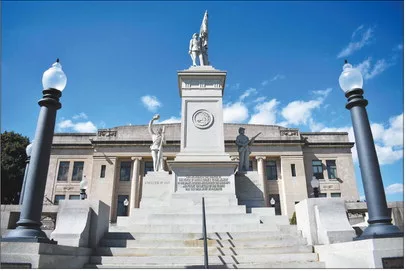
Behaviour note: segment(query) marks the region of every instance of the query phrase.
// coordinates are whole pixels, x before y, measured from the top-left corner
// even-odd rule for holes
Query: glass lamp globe
[[[31,142],[26,148],[26,153],[27,157],[30,157],[31,155],[33,142]]]
[[[58,58],[54,64],[52,64],[52,67],[45,71],[43,75],[42,80],[43,88],[46,89],[52,88],[57,89],[61,91],[63,91],[65,87],[67,82],[67,78],[64,72],[63,72],[61,64],[60,65],[59,60]]]
[[[318,188],[320,185],[320,181],[317,179],[315,178],[317,177],[313,176],[311,182],[312,189],[313,188]]]
[[[123,206],[128,206],[129,204],[129,202],[127,198],[126,198],[123,203],[125,205]]]
[[[363,84],[363,78],[361,73],[358,69],[351,67],[353,66],[346,61],[343,67],[343,71],[340,76],[339,79],[339,83],[341,88],[345,93],[353,89],[358,88],[362,88]]]
[[[88,182],[85,175],[80,183],[80,189],[82,189],[86,190],[88,185]]]

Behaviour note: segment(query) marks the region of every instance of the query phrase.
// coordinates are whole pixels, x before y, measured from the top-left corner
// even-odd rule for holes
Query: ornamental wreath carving
[[[200,109],[195,112],[192,117],[192,120],[195,126],[200,129],[206,129],[210,127],[213,123],[214,122],[214,118],[212,114],[208,111],[204,109]]]

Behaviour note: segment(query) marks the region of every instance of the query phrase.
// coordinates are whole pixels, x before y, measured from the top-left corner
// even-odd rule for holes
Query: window
[[[154,171],[153,164],[153,162],[151,161],[145,161],[144,164],[144,175],[148,173],[146,172],[153,171]]]
[[[331,193],[331,197],[333,198],[334,197],[341,197],[341,193]]]
[[[131,171],[131,161],[122,161],[120,165],[120,181],[130,181]]]
[[[59,201],[62,200],[66,199],[65,198],[65,195],[55,195],[54,202],[55,205],[59,205]]]
[[[291,171],[292,177],[296,177],[296,173],[295,164],[291,164]]]
[[[69,166],[70,162],[68,161],[61,161],[59,164],[58,174],[57,179],[57,181],[67,181],[68,179]]]
[[[319,193],[319,197],[322,198],[326,198],[327,196],[327,194],[325,193]]]
[[[319,160],[314,160],[312,161],[313,175],[318,179],[324,179],[323,174],[323,169],[322,162]]]
[[[272,160],[270,161],[266,161],[266,171],[267,179],[270,180],[277,180],[277,172],[276,161]]]
[[[69,200],[80,200],[80,195],[69,195]]]
[[[337,173],[335,160],[327,160],[326,163],[328,175],[329,180],[330,179],[336,179],[337,177]]]
[[[106,165],[102,165],[101,168],[100,174],[100,178],[105,178]]]
[[[72,181],[80,181],[82,180],[83,172],[84,162],[74,162],[73,169],[72,177]]]

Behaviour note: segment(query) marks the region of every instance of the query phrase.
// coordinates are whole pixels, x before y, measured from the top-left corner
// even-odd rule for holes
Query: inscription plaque
[[[182,188],[186,191],[222,191],[225,187],[227,184],[231,184],[227,177],[215,176],[187,176],[185,177],[178,177],[177,185]]]

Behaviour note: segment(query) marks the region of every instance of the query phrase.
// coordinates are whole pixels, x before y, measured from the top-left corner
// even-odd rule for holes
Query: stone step
[[[302,245],[308,244],[304,238],[284,237],[274,237],[272,238],[266,238],[230,240],[207,240],[208,247],[235,247],[239,248],[260,247],[284,247]],[[137,248],[141,247],[154,248],[162,247],[160,248],[183,247],[203,247],[203,240],[136,240],[114,239],[102,239],[99,245],[101,247],[116,247]]]
[[[134,219],[129,223],[134,224],[145,224],[145,223],[154,225],[157,224],[183,224],[181,225],[190,224],[202,224],[202,214],[150,214],[144,217],[139,217],[138,219]],[[259,224],[260,222],[259,216],[252,214],[206,214],[206,225],[216,225],[221,223],[236,224],[236,223],[243,224]]]
[[[196,240],[202,238],[202,233],[153,233],[131,232],[107,232],[104,236],[105,239],[110,239],[147,240],[179,240],[192,239]],[[213,240],[232,239],[237,239],[260,238],[266,238],[276,236],[280,236],[295,237],[300,236],[296,233],[292,234],[281,233],[280,231],[263,231],[261,232],[224,232],[208,233],[206,237]]]
[[[191,206],[165,206],[157,208],[158,207],[151,207],[147,209],[139,208],[134,208],[132,211],[132,216],[135,215],[135,216],[139,215],[148,214],[170,214],[174,213],[179,214],[190,214],[188,213],[197,214],[202,214],[202,206],[196,205]],[[246,214],[246,207],[243,205],[236,205],[234,206],[205,206],[205,210],[206,214],[217,213],[215,214],[224,213],[241,213]]]
[[[247,255],[225,256],[209,256],[208,262],[215,265],[234,264],[266,263],[275,263],[305,261],[309,262],[318,260],[318,255],[314,253],[296,253],[294,254],[278,254],[256,255]],[[202,256],[145,256],[141,257],[137,256],[90,256],[90,264],[104,264],[108,265],[113,264],[117,265],[118,264],[137,264],[160,263],[186,264],[203,265],[204,260]]]
[[[151,225],[145,224],[132,224],[127,226],[111,225],[109,230],[116,232],[126,232],[131,231],[147,233],[202,233],[202,224],[201,222],[198,224],[155,224]],[[248,223],[232,224],[226,223],[212,224],[208,224],[206,228],[206,233],[225,232],[236,232],[259,231],[269,231],[269,227],[267,228],[265,224],[261,224],[257,223]],[[265,227],[259,227],[263,225]]]
[[[199,255],[204,256],[204,249],[202,245],[198,247],[182,247],[160,248],[159,247],[147,248],[140,247],[134,248],[101,247],[97,248],[94,255],[101,256],[164,256]],[[312,246],[298,245],[299,246],[279,247],[260,247],[248,248],[226,247],[208,247],[208,253],[210,256],[239,255],[247,255],[270,254],[293,253],[312,253]]]
[[[325,262],[303,261],[293,261],[291,262],[278,262],[274,263],[272,262],[255,264],[257,263],[241,264],[220,264],[214,265],[209,262],[209,268],[212,269],[288,269],[298,269],[296,268],[305,269],[318,269],[325,268]],[[204,269],[204,265],[188,265],[180,263],[176,264],[166,263],[149,263],[147,264],[119,264],[115,265],[87,264],[83,267],[90,269],[146,269],[150,268],[157,269],[167,268],[182,269]]]

